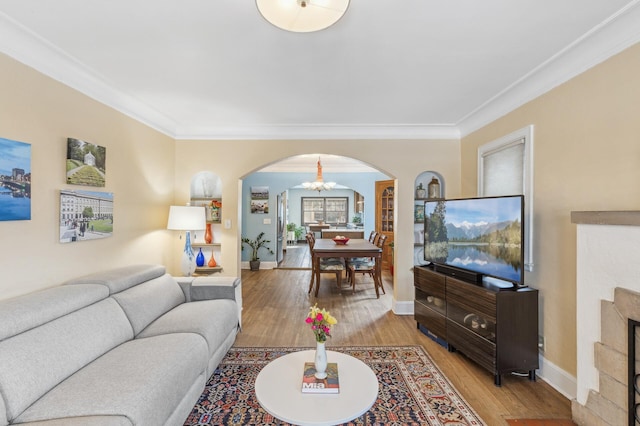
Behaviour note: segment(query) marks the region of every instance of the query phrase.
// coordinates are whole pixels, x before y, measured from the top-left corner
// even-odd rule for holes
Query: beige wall
[[[58,284],[67,279],[101,269],[138,262],[166,263],[170,260],[169,245],[169,231],[163,230],[174,193],[174,153],[175,141],[5,56],[0,54],[0,137],[31,143],[32,217],[29,221],[0,221],[1,244],[0,249],[0,299],[6,298]],[[105,239],[65,244],[59,243],[59,193],[60,189],[97,190],[114,193],[115,224],[113,236]],[[107,148],[107,171],[106,188],[66,185],[66,137],[76,137]]]
[[[421,141],[175,141],[5,56],[0,56],[0,136],[32,144],[32,220],[0,222],[0,233],[3,243],[0,249],[0,266],[3,272],[0,284],[0,300],[58,284],[69,278],[111,267],[142,262],[166,264],[171,273],[179,274],[179,255],[182,242],[174,233],[165,230],[169,204],[185,204],[189,197],[190,179],[198,171],[212,171],[222,178],[224,199],[223,218],[232,220],[232,228],[221,235],[224,275],[240,275],[239,225],[241,216],[239,194],[242,177],[283,158],[304,153],[328,153],[356,158],[397,179],[396,270],[395,300],[411,303],[413,296],[411,267],[413,262],[413,184],[417,175],[426,170],[436,170],[444,176],[449,196],[458,196],[460,186],[460,144],[457,140]],[[114,233],[110,238],[66,244],[59,243],[59,189],[98,190],[114,193],[115,214]],[[66,137],[78,138],[107,147],[107,182],[104,188],[67,185],[65,179]]]
[[[530,124],[534,124],[534,215],[535,219],[534,256],[535,270],[525,276],[527,284],[540,290],[541,313],[540,332],[546,339],[545,358],[571,374],[576,375],[576,293],[576,230],[570,219],[570,212],[574,210],[638,210],[640,206],[640,45],[636,45],[466,137],[462,141],[462,195],[475,195],[477,186],[477,149],[479,145],[489,142]]]
[[[454,140],[438,141],[366,141],[362,140],[332,141],[178,141],[176,152],[176,201],[180,203],[187,202],[189,197],[189,183],[193,175],[199,171],[208,170],[220,175],[223,185],[223,221],[230,218],[233,222],[232,229],[222,233],[222,256],[224,260],[224,274],[240,274],[239,256],[240,214],[239,185],[243,177],[269,164],[290,156],[309,153],[324,153],[352,157],[367,163],[397,180],[396,201],[397,220],[395,236],[396,240],[395,296],[397,301],[413,302],[413,276],[411,270],[413,263],[413,214],[414,180],[424,170],[436,170],[444,176],[448,196],[459,196],[460,180],[459,164],[460,152],[459,142]],[[179,265],[173,264],[174,270]]]
[[[150,262],[168,265],[171,273],[178,273],[179,240],[165,228],[168,205],[185,203],[189,197],[189,181],[196,172],[210,170],[222,177],[224,202],[223,219],[232,219],[232,228],[222,235],[225,275],[239,274],[240,201],[238,197],[242,177],[284,157],[307,153],[329,153],[356,158],[397,179],[396,269],[394,293],[397,301],[412,301],[413,217],[413,181],[424,170],[436,170],[444,176],[448,197],[476,195],[476,147],[530,124],[535,124],[535,211],[534,272],[526,274],[527,283],[541,290],[541,332],[546,338],[546,359],[575,376],[575,229],[568,218],[572,210],[638,209],[640,197],[639,136],[640,46],[635,46],[459,141],[175,141],[4,56],[0,56],[0,136],[32,144],[32,221],[0,222],[0,265],[2,272],[0,299],[43,288],[91,271],[136,262]],[[101,190],[114,193],[115,213],[114,236],[108,239],[67,244],[58,243],[59,189],[92,189],[64,184],[66,137],[76,137],[107,147],[107,186]]]

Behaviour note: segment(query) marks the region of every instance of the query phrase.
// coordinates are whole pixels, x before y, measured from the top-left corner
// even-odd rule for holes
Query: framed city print
[[[60,243],[68,243],[106,238],[112,236],[114,219],[113,212],[113,194],[105,192],[60,190]]]
[[[0,138],[0,221],[31,220],[31,144],[25,143],[3,138]]]

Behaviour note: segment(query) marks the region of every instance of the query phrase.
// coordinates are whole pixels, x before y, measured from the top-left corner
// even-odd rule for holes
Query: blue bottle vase
[[[199,268],[200,267],[204,266],[205,260],[205,258],[201,248],[200,247],[199,252],[196,258],[196,264]]]

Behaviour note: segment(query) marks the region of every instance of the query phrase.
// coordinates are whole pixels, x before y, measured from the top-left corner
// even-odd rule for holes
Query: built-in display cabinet
[[[203,266],[196,266],[195,275],[208,275],[223,270],[220,263],[221,251],[221,244],[217,239],[221,236],[222,198],[191,198],[191,205],[198,206],[204,206],[206,210],[206,216],[207,230],[196,232],[192,246],[196,257],[201,249],[205,259]],[[210,232],[211,238],[211,242],[207,242],[207,233]],[[213,255],[214,261],[210,260]],[[215,266],[210,266],[210,264],[215,264]]]
[[[414,265],[419,265],[424,264],[424,226],[425,219],[424,202],[430,199],[444,198],[444,180],[439,173],[432,171],[426,171],[419,174],[415,181],[414,210]],[[434,187],[434,178],[438,185]]]
[[[195,206],[201,206],[205,208],[207,230],[194,232],[191,245],[196,256],[202,251],[204,258],[204,265],[196,267],[195,275],[208,275],[222,271],[222,263],[223,261],[221,252],[222,246],[222,212],[223,207],[221,190],[222,186],[221,179],[214,173],[207,171],[202,171],[193,176],[191,181],[190,196],[190,205]]]

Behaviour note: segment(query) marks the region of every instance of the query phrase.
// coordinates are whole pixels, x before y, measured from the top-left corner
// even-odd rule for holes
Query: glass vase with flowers
[[[326,371],[327,361],[325,343],[328,337],[331,337],[331,327],[337,324],[337,320],[327,310],[318,308],[316,303],[310,310],[305,322],[310,325],[312,330],[314,333],[316,341],[315,365],[316,371],[315,376],[319,379],[324,379],[327,375]]]

